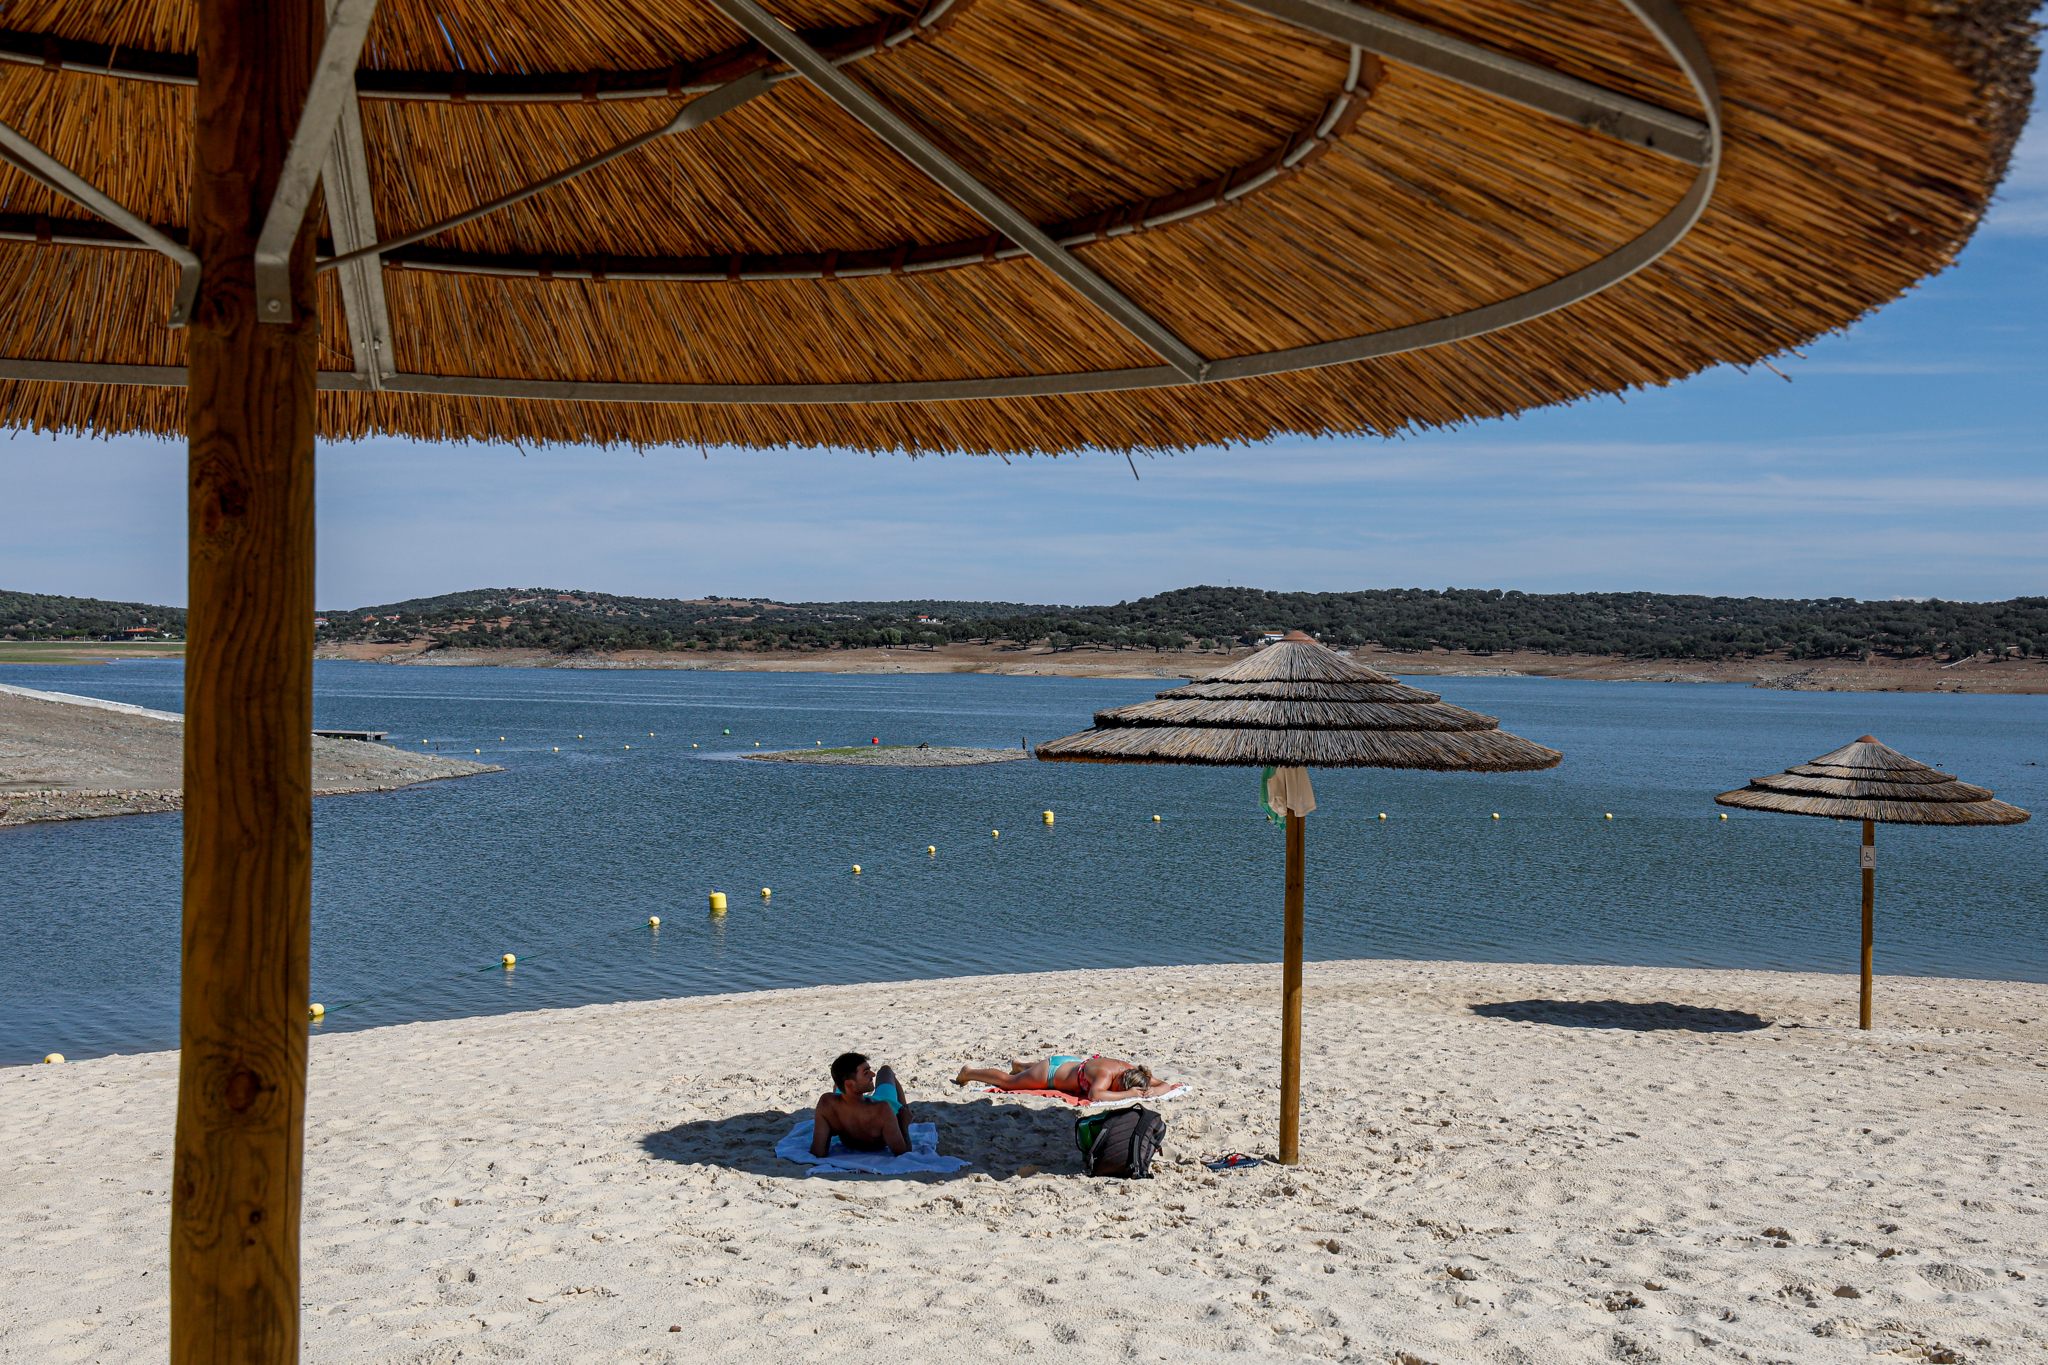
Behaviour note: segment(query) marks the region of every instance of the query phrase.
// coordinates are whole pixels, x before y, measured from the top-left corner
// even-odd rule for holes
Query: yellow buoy
[[[648,926],[651,928],[659,928],[661,921],[660,916],[650,916],[648,920]]]
[[[559,746],[555,746],[552,751],[559,753]]]
[[[502,736],[500,738],[500,742],[505,742],[506,737]]]
[[[481,751],[479,747],[479,749],[473,751],[479,754],[480,754]]]
[[[1160,822],[1162,816],[1155,814],[1151,817],[1153,822]]]
[[[857,864],[853,864],[851,870],[853,874],[860,874],[862,870],[861,865]]]
[[[935,856],[936,852],[936,846],[927,846],[927,852],[929,856]]]
[[[650,737],[655,737],[655,732],[648,732]]]
[[[691,747],[695,748],[700,747],[695,743],[693,743]]]
[[[772,894],[771,888],[763,887],[760,892],[761,898],[765,900],[770,899]]]
[[[1388,815],[1384,812],[1378,813],[1378,819],[1383,820],[1388,819]]]
[[[54,1052],[46,1055],[43,1059],[44,1064],[62,1064],[66,1060],[63,1054]]]
[[[316,1002],[309,1005],[308,1013],[311,1019],[318,1020],[324,1016],[325,1009],[323,1004]]]
[[[760,742],[754,742],[754,747],[760,747]]]
[[[1610,820],[1614,818],[1612,813],[1606,813],[1604,818]]]
[[[709,908],[712,914],[723,914],[728,910],[726,893],[713,891],[709,897]]]
[[[1496,820],[1500,818],[1499,813],[1492,813],[1491,818],[1496,819]]]
[[[507,953],[501,956],[501,964],[508,969],[513,968],[516,964],[516,956],[510,953]]]
[[[1055,823],[1055,816],[1053,811],[1048,810],[1043,813],[1042,819],[1044,823],[1049,825]]]
[[[1727,820],[1729,817],[1727,813],[1724,812],[1719,815],[1720,820]]]
[[[993,830],[992,828],[991,832],[992,838],[999,838],[999,830]]]

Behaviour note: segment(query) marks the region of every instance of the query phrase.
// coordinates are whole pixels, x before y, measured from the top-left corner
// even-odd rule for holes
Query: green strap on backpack
[[[1085,1160],[1093,1153],[1102,1129],[1114,1111],[1079,1116],[1075,1125],[1075,1136],[1078,1148]]]

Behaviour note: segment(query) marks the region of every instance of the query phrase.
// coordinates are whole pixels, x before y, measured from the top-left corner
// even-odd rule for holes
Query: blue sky
[[[1121,456],[1025,460],[872,458],[847,452],[535,449],[367,441],[322,447],[318,604],[339,609],[480,586],[555,586],[653,596],[762,594],[785,600],[941,598],[1093,604],[1204,582],[1307,591],[1406,586],[1994,599],[2048,591],[2048,138],[2030,131],[1992,215],[1956,266],[1849,331],[1778,363],[1788,376],[1723,368],[1669,388],[1393,441],[1284,441],[1138,461],[1138,482]],[[183,604],[183,444],[16,435],[4,441],[0,588]]]

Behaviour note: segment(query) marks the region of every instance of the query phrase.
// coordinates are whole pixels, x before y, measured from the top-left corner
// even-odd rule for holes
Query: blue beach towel
[[[951,1173],[973,1164],[965,1160],[939,1155],[936,1150],[936,1125],[932,1123],[913,1123],[909,1128],[912,1150],[899,1156],[886,1151],[865,1152],[848,1149],[835,1137],[827,1157],[820,1159],[812,1155],[810,1146],[814,1130],[814,1120],[805,1119],[798,1122],[789,1134],[776,1145],[775,1154],[784,1160],[812,1166],[811,1174],[840,1173],[895,1175],[923,1172]]]

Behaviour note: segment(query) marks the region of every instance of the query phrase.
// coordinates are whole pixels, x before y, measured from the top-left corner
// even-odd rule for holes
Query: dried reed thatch
[[[1747,788],[1720,794],[1716,803],[1736,808],[1901,824],[1976,826],[2021,824],[2030,818],[2029,811],[1993,799],[1993,793],[1900,754],[1868,735],[1846,746],[1777,775],[1754,778]]]
[[[323,434],[658,443],[825,444],[912,452],[1169,448],[1282,433],[1388,433],[1492,416],[1762,358],[1854,319],[1951,261],[1986,207],[2031,99],[2030,0],[1698,0],[1684,9],[1719,82],[1719,176],[1696,227],[1652,265],[1587,299],[1506,328],[1353,362],[1192,384],[805,81],[791,78],[698,131],[666,137],[517,205],[391,250],[354,276],[385,299],[387,350],[372,355],[373,312],[324,275]],[[1239,358],[1403,328],[1509,300],[1601,261],[1671,213],[1701,172],[1680,160],[1216,0],[777,0],[773,11],[970,172],[1225,375]],[[719,84],[781,66],[708,1],[625,6],[581,0],[383,0],[357,77],[369,239],[385,243],[531,183],[653,127]],[[183,426],[184,333],[166,328],[176,269],[17,167],[0,162],[0,411],[14,428],[175,433]],[[15,0],[0,18],[0,118],[173,239],[182,238],[189,195],[194,19],[188,0]],[[1697,121],[1716,112],[1641,20],[1608,0],[1394,0],[1387,12]],[[946,402],[896,390],[773,393],[604,387],[905,384],[951,384]],[[1103,372],[1099,381],[1038,380],[974,398],[961,382]],[[330,191],[328,238],[357,240]]]
[[[1297,631],[1283,640],[1198,682],[1163,692],[1153,701],[1097,712],[1095,729],[1037,746],[1037,757],[1049,761],[1155,763],[1264,767],[1377,767],[1490,772],[1541,770],[1558,765],[1560,753],[1498,730],[1497,719],[1443,703],[1438,695],[1410,687],[1344,657]]]

